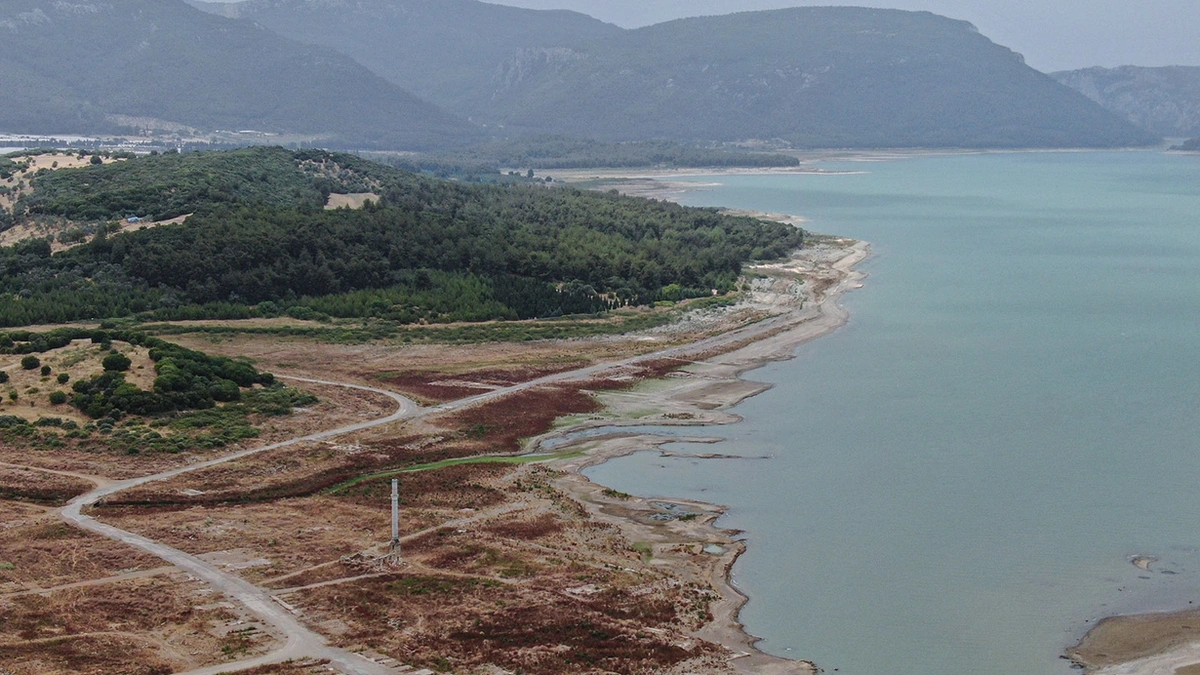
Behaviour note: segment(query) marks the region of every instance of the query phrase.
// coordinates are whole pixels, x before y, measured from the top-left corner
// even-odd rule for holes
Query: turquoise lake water
[[[802,214],[812,229],[868,240],[874,246],[865,287],[844,297],[852,317],[846,328],[800,348],[795,359],[752,372],[747,377],[777,386],[735,409],[746,421],[702,431],[728,440],[693,450],[771,457],[767,460],[717,461],[638,454],[587,471],[599,483],[646,496],[697,498],[731,507],[721,525],[744,530],[750,549],[735,567],[735,583],[752,598],[741,618],[767,652],[811,660],[843,675],[931,675],[971,673],[1058,675],[1074,672],[1058,656],[1101,616],[1200,604],[1200,157],[1148,152],[1028,153],[917,157],[885,162],[824,163],[821,168],[867,172],[856,175],[698,176],[696,182],[722,184],[686,194],[683,203]],[[1129,563],[1134,554],[1160,558],[1148,574]]]

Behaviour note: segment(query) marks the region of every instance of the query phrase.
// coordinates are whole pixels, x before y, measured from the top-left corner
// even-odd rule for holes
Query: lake
[[[795,358],[747,374],[776,387],[736,408],[744,423],[704,431],[728,440],[693,450],[770,457],[769,461],[728,462],[639,454],[590,469],[589,478],[620,490],[647,496],[697,498],[731,507],[719,524],[743,530],[750,549],[735,567],[735,583],[752,598],[741,617],[768,653],[811,660],[842,675],[917,675],[973,673],[1064,675],[1073,671],[1058,656],[1097,620],[1109,614],[1185,608],[1200,599],[1200,192],[1200,156],[1132,151],[969,154],[819,164],[819,168],[856,173],[693,177],[702,187],[681,197],[684,203],[797,214],[810,219],[809,229],[868,240],[874,246],[865,287],[844,297],[852,316],[846,328],[800,348]],[[1159,558],[1148,573],[1130,563],[1136,554]]]

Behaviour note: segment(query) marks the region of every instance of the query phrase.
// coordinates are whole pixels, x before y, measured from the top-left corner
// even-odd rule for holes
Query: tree
[[[32,370],[38,368],[41,364],[39,358],[33,355],[26,355],[21,361],[22,368],[26,370]]]
[[[126,356],[118,352],[113,352],[105,356],[101,363],[106,372],[119,372],[126,371],[130,368],[132,361]]]

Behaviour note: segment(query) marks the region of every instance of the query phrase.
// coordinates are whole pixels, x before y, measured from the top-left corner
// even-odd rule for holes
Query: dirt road
[[[242,661],[190,671],[183,675],[215,675],[303,657],[330,660],[330,665],[349,675],[396,675],[402,671],[375,662],[363,656],[328,645],[324,637],[305,627],[291,611],[270,593],[197,557],[141,536],[97,521],[82,511],[105,497],[139,486],[299,443],[322,440],[403,420],[411,420],[457,410],[544,385],[592,378],[606,371],[617,370],[652,360],[671,359],[687,360],[732,345],[745,345],[785,330],[798,336],[814,336],[831,330],[845,321],[845,312],[837,304],[838,292],[826,292],[821,301],[809,307],[788,311],[751,325],[692,343],[614,362],[605,363],[548,376],[433,407],[421,408],[409,399],[389,391],[366,386],[302,378],[284,378],[295,381],[357,389],[389,397],[398,404],[396,411],[385,417],[239,452],[215,459],[143,477],[103,484],[68,503],[60,512],[63,518],[85,529],[144,550],[185,571],[241,604],[275,631],[285,641],[282,647],[267,654]],[[865,244],[834,266],[846,272],[868,254]],[[840,284],[854,283],[854,278],[847,273]]]

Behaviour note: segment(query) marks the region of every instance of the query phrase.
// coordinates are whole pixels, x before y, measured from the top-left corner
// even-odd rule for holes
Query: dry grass
[[[442,403],[484,393],[493,389],[527,382],[546,376],[580,368],[589,364],[583,361],[562,361],[556,363],[439,371],[433,370],[412,370],[394,373],[364,374],[395,390],[427,402]]]
[[[83,479],[22,468],[0,466],[0,499],[24,500],[48,504],[60,505],[71,499],[92,489],[93,484]]]
[[[66,404],[52,405],[47,398],[55,390],[70,394],[72,383],[103,373],[102,360],[109,352],[86,340],[75,340],[68,346],[35,355],[43,366],[51,366],[51,374],[43,376],[40,367],[27,371],[20,366],[23,355],[0,355],[0,369],[8,373],[11,379],[0,387],[3,402],[0,406],[0,414],[15,415],[33,421],[41,417],[56,417],[73,420],[82,425],[88,420],[82,413]],[[154,364],[149,358],[149,349],[142,347],[136,347],[127,343],[113,341],[113,349],[129,357],[133,365],[125,374],[126,381],[148,390],[152,389],[155,376]],[[57,376],[65,372],[71,379],[65,384],[57,383]],[[19,397],[15,402],[8,397],[14,391]]]
[[[176,454],[143,452],[135,456],[108,447],[102,438],[93,437],[77,441],[67,439],[64,447],[47,448],[27,443],[0,444],[0,462],[119,479],[152,474],[196,461],[253,447],[265,445],[307,434],[360,422],[364,419],[384,416],[394,411],[395,405],[391,399],[374,393],[337,387],[303,384],[298,387],[319,397],[319,402],[298,410],[288,416],[251,418],[250,422],[260,430],[259,436],[215,449],[197,449]],[[175,487],[173,482],[166,492],[174,494],[187,486]],[[158,489],[156,484],[149,489]]]
[[[328,198],[325,208],[327,210],[332,210],[340,208],[345,208],[357,210],[363,208],[367,201],[374,201],[377,205],[380,201],[380,195],[373,193],[353,193],[345,194],[331,193]]]
[[[215,355],[250,357],[259,368],[280,374],[297,374],[333,380],[377,385],[388,382],[388,377],[416,372],[444,374],[453,379],[474,380],[473,373],[511,373],[525,369],[567,369],[601,361],[625,358],[658,347],[657,343],[610,339],[478,344],[466,348],[436,345],[361,344],[353,345],[323,343],[310,338],[247,334],[229,335],[185,334],[171,336],[170,341]],[[243,322],[200,322],[240,326]],[[291,319],[278,321],[282,324],[299,323]]]
[[[197,555],[236,551],[239,559],[260,560],[264,563],[235,570],[251,582],[288,574],[319,564],[329,562],[387,541],[389,537],[389,519],[383,507],[374,511],[326,497],[314,497],[261,504],[179,509],[133,507],[105,509],[99,514],[104,521]]]
[[[255,627],[247,627],[240,616],[224,608],[223,601],[181,575],[170,578],[147,578],[0,600],[4,619],[0,624],[0,662],[12,673],[77,673],[158,675],[216,663],[266,650],[272,640]]]
[[[0,661],[3,672],[13,675],[167,675],[175,671],[170,661],[161,657],[154,644],[136,636],[104,633],[102,634],[59,638],[32,644],[0,644]]]
[[[367,644],[398,659],[440,670],[461,670],[488,665],[533,675],[605,672],[628,673],[658,673],[681,661],[698,658],[714,650],[712,646],[689,640],[670,629],[675,618],[674,604],[662,596],[609,588],[582,599],[562,593],[552,579],[541,578],[518,586],[482,578],[426,574],[398,574],[303,591],[302,603],[315,620],[345,626],[335,638],[342,645]]]
[[[9,593],[38,587],[44,588],[112,576],[128,571],[154,568],[162,564],[159,559],[127,546],[71,526],[44,512],[37,513],[16,507],[10,502],[0,502],[0,511],[5,525],[0,528],[0,571],[0,593]]]

